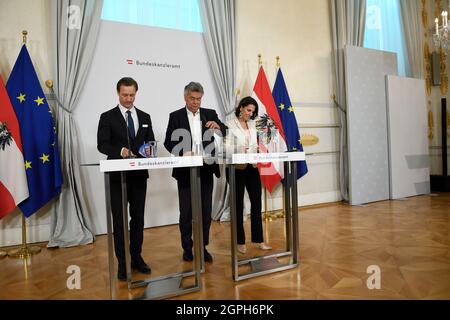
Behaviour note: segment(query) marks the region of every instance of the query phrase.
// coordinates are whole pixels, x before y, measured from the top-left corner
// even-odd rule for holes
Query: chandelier
[[[443,26],[439,27],[439,20],[437,17],[435,20],[435,32],[432,37],[434,46],[437,48],[441,48],[446,51],[450,51],[450,30],[448,24],[448,12],[446,11],[442,11],[441,15],[442,19],[442,25]]]

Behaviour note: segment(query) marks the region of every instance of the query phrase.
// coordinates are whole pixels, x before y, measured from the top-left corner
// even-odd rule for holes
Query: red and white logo
[[[136,164],[135,161],[131,161],[133,162],[129,162],[130,167],[135,167]]]
[[[126,62],[127,60],[127,64],[134,64],[134,60],[132,59],[127,59]]]

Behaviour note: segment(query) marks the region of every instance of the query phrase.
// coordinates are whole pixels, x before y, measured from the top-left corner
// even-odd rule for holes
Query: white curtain
[[[421,29],[421,0],[400,0],[400,5],[402,18],[406,44],[410,68],[409,69],[411,74],[409,76],[422,79],[424,78],[423,52],[422,48],[424,39],[422,30]]]
[[[60,145],[61,158],[64,180],[62,192],[55,205],[51,221],[51,233],[48,247],[69,247],[93,242],[94,238],[86,206],[84,191],[81,183],[78,140],[78,136],[72,113],[75,108],[87,76],[94,51],[101,20],[100,20],[103,0],[60,0],[51,2],[51,8],[52,42],[56,56],[55,60],[54,91],[57,103],[56,121],[58,129],[58,141]]]
[[[203,32],[207,53],[219,96],[220,105],[225,115],[232,113],[236,104],[236,41],[235,0],[223,0],[219,1],[203,0],[199,0],[200,14],[204,32]],[[221,166],[221,172],[222,178],[217,181],[213,198],[213,211],[212,215],[213,219],[219,219],[224,211],[228,208],[228,186],[224,177],[225,173],[224,166]]]

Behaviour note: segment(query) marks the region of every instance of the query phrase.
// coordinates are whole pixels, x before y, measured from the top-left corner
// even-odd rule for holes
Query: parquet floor
[[[450,193],[443,193],[392,201],[385,201],[362,206],[350,206],[342,203],[300,208],[300,266],[294,269],[246,280],[236,283],[232,280],[230,257],[230,223],[213,222],[209,250],[214,255],[214,262],[206,265],[206,271],[202,276],[202,291],[173,298],[178,299],[260,299],[268,300],[289,299],[450,299]],[[0,299],[110,299],[106,236],[99,236],[94,244],[67,249],[46,249],[44,242],[42,252],[26,261],[7,258],[0,259]],[[179,239],[178,225],[146,229],[143,257],[152,267],[154,277],[190,268],[190,264],[182,261]],[[276,251],[284,247],[283,220],[278,219],[264,224],[266,238]],[[69,265],[78,265],[81,269],[81,290],[68,290],[65,284],[69,275],[65,271]],[[381,271],[381,289],[369,290],[366,285],[369,275],[366,270],[369,265],[378,265]],[[142,289],[134,289],[129,292],[124,283],[117,283],[118,297],[125,300],[142,294]],[[248,245],[247,257],[264,253]],[[249,220],[245,225],[249,235]]]

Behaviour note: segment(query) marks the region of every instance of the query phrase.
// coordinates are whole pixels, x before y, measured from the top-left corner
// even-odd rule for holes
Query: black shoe
[[[192,250],[184,250],[183,255],[183,260],[186,261],[193,261],[193,255]]]
[[[122,281],[126,281],[127,279],[125,268],[123,268],[119,266],[118,270],[118,274],[117,276],[118,280]]]
[[[147,265],[143,260],[137,263],[133,262],[131,263],[131,267],[132,269],[136,269],[139,272],[144,274],[148,274],[151,273],[151,269],[149,265]]]
[[[206,249],[205,247],[204,252],[204,261],[207,262],[211,262],[213,261],[213,257],[212,256]]]

